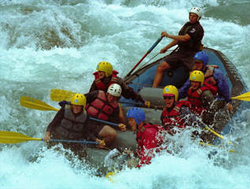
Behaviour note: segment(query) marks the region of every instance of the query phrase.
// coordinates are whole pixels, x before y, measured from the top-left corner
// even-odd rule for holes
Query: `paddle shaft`
[[[130,76],[131,74],[135,69],[143,60],[157,45],[162,39],[163,37],[162,35],[150,48],[146,53],[139,61],[132,69],[127,75],[126,77]]]
[[[40,138],[35,138],[25,135],[21,133],[9,131],[0,131],[0,143],[11,144],[24,142],[31,141],[44,141],[44,139]],[[75,143],[79,143],[85,145],[90,144],[94,144],[98,145],[99,143],[99,142],[83,140],[74,140],[56,139],[50,139],[50,142],[62,142]]]
[[[128,158],[129,154],[126,154],[123,158],[121,162],[118,167],[118,170],[121,170],[123,165],[124,164],[126,159]]]
[[[90,119],[95,121],[103,123],[114,126],[119,127],[119,124],[114,123],[107,121],[102,120],[92,117],[90,117]]]
[[[113,179],[112,181],[112,176],[113,176],[120,171],[121,171],[122,167],[125,162],[125,161],[129,155],[130,154],[126,154],[122,159],[121,163],[119,165],[116,170],[112,172],[108,172],[105,177],[108,178],[112,183]]]
[[[92,141],[82,140],[83,141],[79,140],[70,140],[56,139],[50,139],[50,142],[60,142],[75,143],[79,143],[84,145],[93,144],[95,145],[99,145],[99,142]],[[42,139],[40,140],[44,141],[44,139]]]
[[[69,91],[61,89],[53,89],[52,88],[51,93],[50,95],[52,100],[55,101],[68,101],[70,97],[74,94],[76,93]],[[119,103],[125,104],[129,104],[141,106],[143,106],[145,105],[138,102],[124,101],[119,101]],[[60,98],[58,97],[60,93],[62,93],[62,96]],[[54,93],[58,94],[57,95],[57,98],[55,98]]]
[[[144,106],[146,105],[141,103],[135,102],[131,102],[127,101],[129,102],[123,101],[119,101],[119,103],[126,104],[136,105],[138,107],[149,108],[153,109],[152,108],[156,110],[157,109],[163,110],[162,109],[165,107],[163,106],[158,106],[154,105]]]
[[[52,100],[55,101],[67,101],[67,103],[70,98],[71,98],[72,94],[76,94],[74,92],[68,91],[61,89],[52,89],[50,95]],[[118,102],[124,104],[128,104],[135,105],[141,107],[150,108],[159,109],[163,109],[163,106],[150,106],[150,101],[147,107],[145,104],[143,104],[138,102],[124,101],[120,101]],[[57,94],[62,94],[61,96]],[[52,109],[51,107],[50,109]],[[65,100],[66,99],[68,100]]]
[[[224,137],[213,130],[207,126],[203,124],[201,124],[202,126],[203,127],[215,135],[221,139],[226,139]],[[229,140],[229,144],[232,144],[231,140],[230,142]]]
[[[57,111],[59,110],[49,105],[42,101],[28,97],[24,97],[26,98],[21,98],[20,100],[20,104],[25,107],[33,109],[41,110],[46,111]],[[92,117],[90,117],[90,119],[95,121],[103,123],[114,126],[119,127],[119,124],[113,123],[108,121],[102,120]],[[42,103],[42,107],[41,105]],[[24,99],[26,100],[23,100]]]
[[[206,146],[217,147],[217,146],[212,144],[206,143],[200,141],[200,143],[199,141],[200,145]],[[237,152],[231,149],[228,149],[230,150],[226,150],[232,153],[237,153]]]

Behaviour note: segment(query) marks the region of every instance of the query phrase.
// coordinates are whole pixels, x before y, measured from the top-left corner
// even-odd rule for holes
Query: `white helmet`
[[[122,92],[122,89],[120,85],[115,83],[111,84],[108,88],[107,93],[111,94],[113,96],[120,97]]]
[[[200,8],[198,7],[195,7],[191,8],[192,9],[188,12],[191,13],[195,13],[198,17],[198,19],[199,21],[202,16],[202,12]]]

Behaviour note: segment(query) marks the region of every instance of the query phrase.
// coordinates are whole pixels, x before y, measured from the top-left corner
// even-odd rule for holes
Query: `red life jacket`
[[[186,126],[180,116],[180,111],[182,107],[182,106],[186,106],[190,108],[191,108],[191,103],[187,101],[178,101],[180,102],[176,102],[176,104],[170,112],[165,109],[163,110],[162,115],[162,120],[164,124],[164,128],[168,131],[170,131],[175,127],[181,128],[185,128]]]
[[[86,109],[90,116],[103,120],[107,121],[112,113],[113,113],[114,109],[118,107],[118,104],[110,103],[109,103],[107,99],[106,94],[104,91],[99,90],[97,97],[94,101],[89,104],[87,104]]]
[[[109,83],[107,84],[106,84],[100,80],[102,79],[99,78],[99,76],[98,72],[94,72],[93,74],[95,77],[95,84],[98,90],[102,90],[106,92],[109,86],[114,83],[117,83],[117,74],[120,72],[118,72],[114,70],[113,69],[111,79]]]
[[[218,91],[218,89],[217,82],[213,76],[215,66],[207,66],[207,69],[205,73],[204,74],[205,77],[204,84],[206,84],[207,87],[211,89],[210,90],[214,96],[215,95],[216,95]]]
[[[187,99],[191,104],[191,110],[199,114],[199,115],[203,114],[201,113],[206,110],[203,106],[201,98],[202,93],[206,90],[211,90],[205,85],[204,85],[196,90],[194,90],[190,87],[188,91],[188,99]]]
[[[154,149],[155,149],[161,144],[163,139],[161,135],[160,134],[162,130],[163,130],[161,126],[155,125],[148,123],[149,124],[145,124],[140,130],[138,130],[136,138],[138,148],[137,152],[140,158],[140,162],[138,165],[139,168],[142,164],[150,164],[150,160],[154,157]]]

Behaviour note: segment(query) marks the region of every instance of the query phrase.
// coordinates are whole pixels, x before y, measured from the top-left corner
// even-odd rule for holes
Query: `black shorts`
[[[98,123],[95,125],[95,128],[91,129],[94,133],[93,134],[97,137],[99,137],[99,134],[101,130],[102,130],[105,125],[106,125],[108,124]]]
[[[169,64],[171,68],[175,69],[181,67],[186,67],[188,71],[191,71],[193,69],[194,63],[193,56],[194,58],[195,52],[187,52],[175,51],[173,52],[165,58],[165,61]]]

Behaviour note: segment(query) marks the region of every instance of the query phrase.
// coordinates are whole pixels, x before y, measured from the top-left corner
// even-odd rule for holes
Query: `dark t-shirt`
[[[202,39],[204,35],[204,31],[202,26],[201,26],[199,22],[192,24],[189,22],[187,22],[182,28],[179,32],[179,36],[180,35],[190,34],[188,35],[192,38],[190,40],[183,42],[184,41],[179,41],[178,43],[179,51],[195,51],[195,52],[199,51],[201,44]]]
[[[201,43],[204,33],[204,31],[202,27],[199,22],[192,24],[188,21],[182,28],[179,32],[179,35],[183,35],[188,34],[190,35],[191,39],[187,41],[179,41],[178,43],[178,47],[169,55],[165,58],[165,60],[170,66],[170,67],[174,69],[183,66],[187,67],[187,71],[193,70],[192,69],[194,65],[193,58],[193,57],[197,51],[198,52],[202,44]]]

